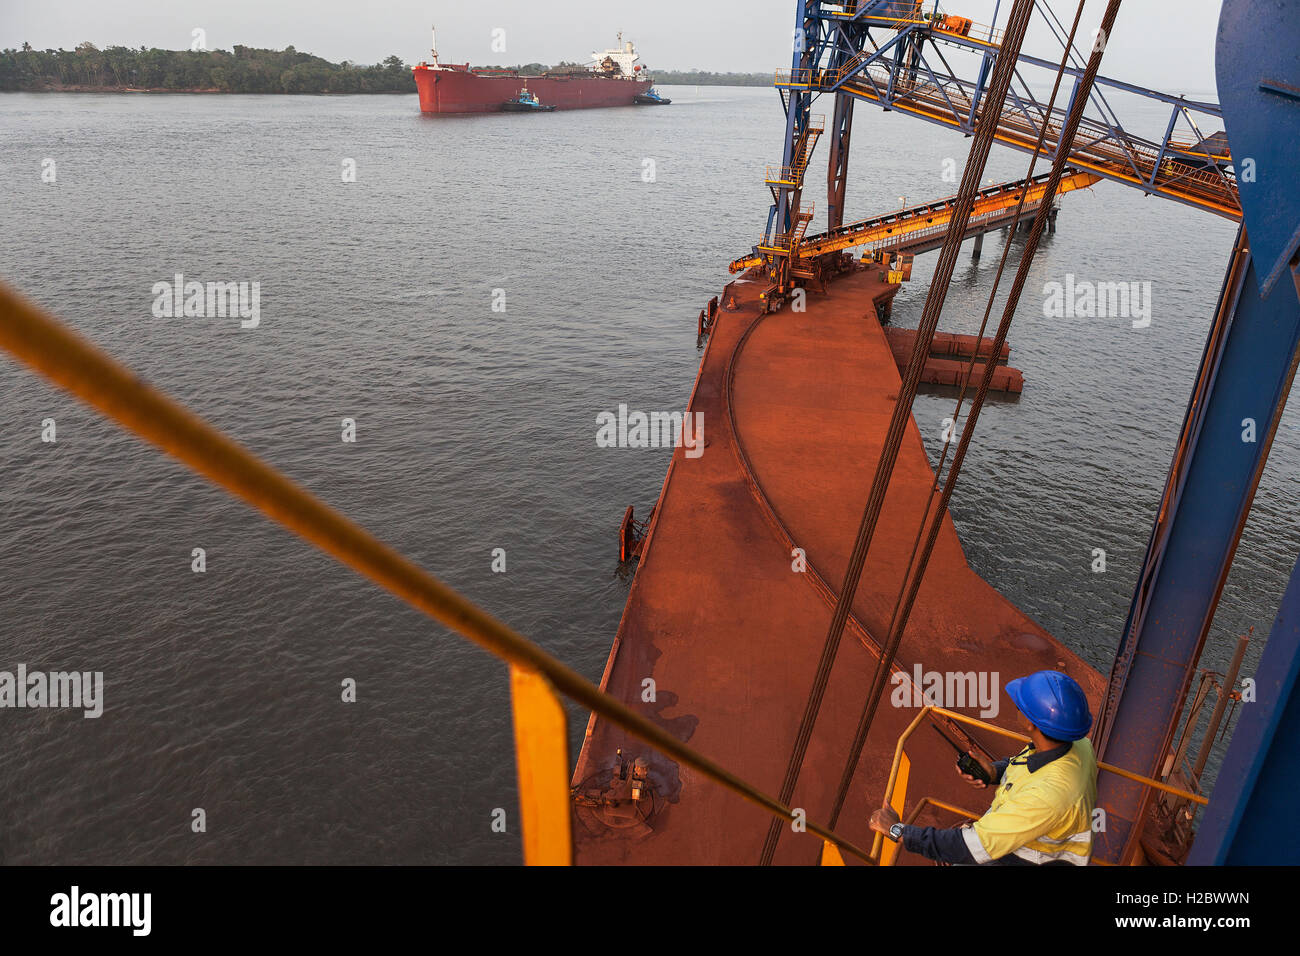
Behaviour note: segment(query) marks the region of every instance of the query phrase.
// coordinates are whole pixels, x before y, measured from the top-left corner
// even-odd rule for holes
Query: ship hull
[[[497,75],[483,74],[460,69],[434,69],[422,66],[413,69],[421,111],[427,113],[474,113],[501,112],[505,102],[515,97],[525,82],[529,91],[536,94],[542,103],[560,110],[634,105],[636,97],[650,88],[650,81],[594,76],[555,77],[527,77],[513,74]]]

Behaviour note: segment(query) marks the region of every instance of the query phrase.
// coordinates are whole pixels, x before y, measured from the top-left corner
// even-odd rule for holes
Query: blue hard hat
[[[1093,722],[1086,697],[1080,685],[1069,676],[1059,671],[1045,670],[1008,682],[1006,691],[1022,714],[1049,738],[1064,741],[1074,741],[1085,737]]]

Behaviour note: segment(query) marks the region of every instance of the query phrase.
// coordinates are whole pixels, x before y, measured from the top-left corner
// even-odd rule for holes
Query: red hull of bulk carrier
[[[650,88],[651,82],[634,79],[585,75],[563,76],[527,76],[511,73],[480,73],[471,71],[466,67],[437,68],[421,65],[413,69],[421,111],[428,113],[477,113],[501,111],[504,102],[516,96],[524,84],[545,106],[556,106],[559,110],[634,105],[634,98]]]

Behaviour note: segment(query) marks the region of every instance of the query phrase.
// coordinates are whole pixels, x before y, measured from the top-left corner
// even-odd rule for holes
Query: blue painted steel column
[[[1167,152],[1180,111],[1180,107],[1174,106],[1171,110],[1170,120],[1168,124],[1153,166],[1151,174],[1147,181],[1150,185],[1154,185],[1160,173],[1160,168]]]
[[[1200,393],[1189,405],[1174,462],[1111,677],[1107,706],[1092,737],[1105,761],[1144,775],[1155,776],[1166,755],[1293,378],[1300,335],[1300,300],[1290,282],[1276,282],[1296,252],[1300,222],[1300,162],[1293,145],[1300,140],[1300,99],[1284,92],[1300,89],[1300,0],[1224,0],[1216,56],[1221,105],[1240,188],[1245,222],[1197,380]],[[1143,786],[1103,773],[1098,798],[1107,813],[1106,830],[1099,834],[1098,857],[1113,862],[1125,859],[1136,844],[1150,795]],[[1249,253],[1240,252],[1249,235]]]
[[[1251,236],[1259,235],[1266,293],[1275,299],[1300,294],[1297,248],[1300,243],[1300,184],[1296,180],[1295,141],[1300,128],[1300,10],[1295,3],[1243,3],[1236,0],[1226,4],[1221,16],[1219,57],[1254,50],[1253,62],[1239,64],[1231,76],[1219,80],[1226,115],[1231,115],[1230,140]],[[1300,766],[1296,761],[1300,736],[1300,566],[1297,562],[1256,673],[1256,701],[1245,703],[1188,859],[1193,864],[1300,864],[1300,831],[1294,826],[1296,793],[1300,790]],[[1254,176],[1243,177],[1247,157]]]
[[[834,93],[835,103],[832,123],[828,131],[830,135],[827,168],[827,230],[835,230],[843,223],[853,118],[854,98],[842,91]],[[866,29],[858,23],[840,24],[836,31],[838,38],[828,62],[828,69],[837,72],[862,52],[867,35]]]
[[[798,89],[792,86],[787,114],[786,133],[782,162],[783,167],[793,166],[794,151],[799,139],[809,120],[811,100],[811,92]],[[802,36],[803,44],[793,43],[792,64],[792,81],[801,69],[811,69],[816,67],[816,61],[809,62],[816,49],[815,38],[809,37],[806,32],[809,2],[816,8],[820,7],[820,0],[796,0],[796,18],[792,39]],[[790,189],[783,187],[779,189],[776,210],[775,232],[779,234],[790,230]],[[776,236],[768,235],[767,240],[772,241]]]
[[[981,65],[977,80],[971,96],[971,106],[966,123],[967,128],[973,128],[980,100],[986,84],[987,78],[991,71],[994,55],[986,50],[983,54]],[[996,28],[1001,0],[997,0],[989,26],[991,30]],[[1070,112],[1067,107],[1066,116]]]
[[[1300,789],[1300,763],[1297,759],[1297,743],[1300,739],[1300,566],[1297,562],[1256,673],[1256,701],[1241,704],[1241,713],[1208,807],[1198,829],[1188,862],[1193,865],[1272,865],[1300,863],[1300,827],[1296,826],[1295,798]]]
[[[1227,310],[1229,323],[1220,350],[1208,345],[1201,370],[1208,389],[1201,404],[1189,406],[1179,446],[1185,446],[1184,468],[1172,470],[1150,545],[1111,680],[1112,707],[1093,736],[1105,761],[1145,776],[1156,776],[1171,745],[1191,677],[1195,669],[1294,373],[1294,359],[1300,338],[1300,302],[1290,291],[1262,299],[1254,262],[1247,261],[1237,282],[1226,283],[1221,308]],[[1106,830],[1099,835],[1099,857],[1118,863],[1136,841],[1148,794],[1141,785],[1104,773],[1099,780],[1099,804],[1107,810]]]

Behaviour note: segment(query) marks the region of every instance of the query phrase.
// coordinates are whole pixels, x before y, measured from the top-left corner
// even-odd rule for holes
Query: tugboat
[[[640,105],[667,105],[671,103],[671,99],[662,96],[655,87],[651,87],[648,91],[637,94],[634,98],[634,103]]]
[[[556,110],[556,105],[543,105],[534,93],[530,92],[525,84],[515,97],[502,104],[502,110],[509,112],[547,112]]]

